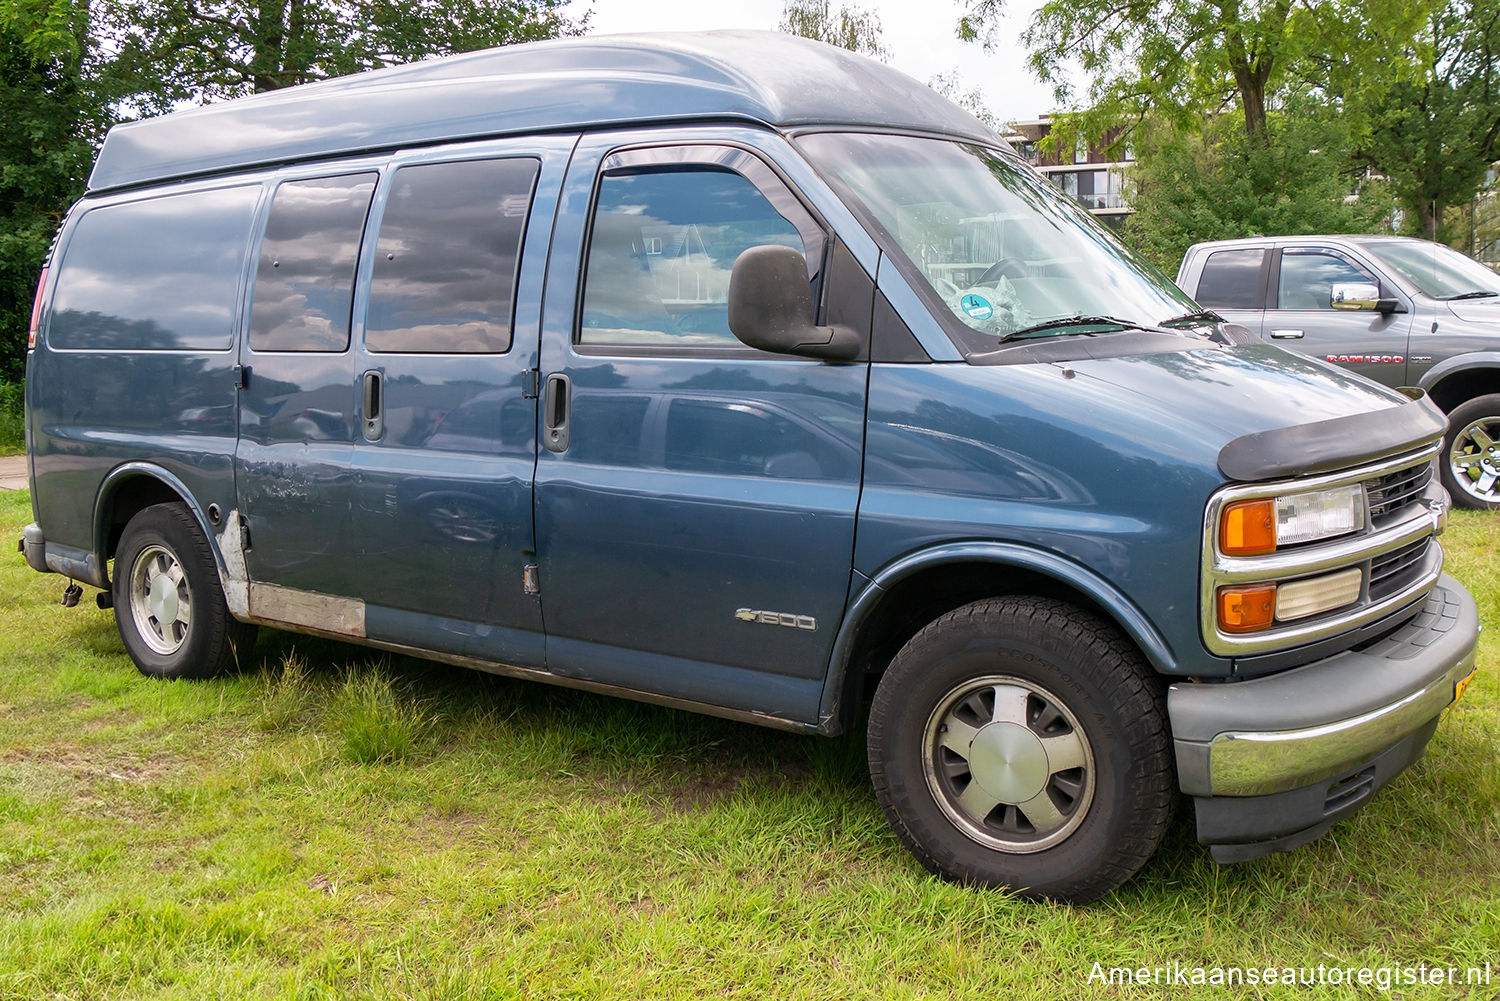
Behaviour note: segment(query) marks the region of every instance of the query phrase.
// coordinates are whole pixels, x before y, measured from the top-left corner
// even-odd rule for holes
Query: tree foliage
[[[1266,141],[1251,141],[1236,111],[1216,118],[1200,131],[1180,129],[1167,120],[1149,120],[1137,135],[1135,147],[1140,158],[1129,174],[1135,211],[1126,221],[1125,240],[1169,274],[1174,274],[1188,246],[1200,240],[1332,232],[1369,232],[1387,228],[1393,203],[1379,184],[1364,183],[1355,198],[1356,187],[1362,180],[1347,158],[1348,123],[1316,106],[1301,102],[1269,114]]]
[[[563,0],[222,0],[124,0],[112,7],[113,17],[103,28],[122,59],[137,67],[165,67],[163,91],[171,98],[221,99],[256,93],[427,57],[582,32],[583,24],[568,17]]]
[[[87,2],[22,1],[0,5],[0,381],[19,378],[24,362],[26,333],[40,264],[66,208],[82,191],[97,143],[112,120],[109,106],[112,95],[109,67],[91,36]]]
[[[890,57],[884,45],[881,25],[878,14],[856,7],[840,5],[836,11],[832,9],[828,0],[788,0],[777,29],[783,32],[820,41],[842,48],[884,60]]]
[[[1409,41],[1402,56],[1417,72],[1379,88],[1356,82],[1346,102],[1365,125],[1365,135],[1357,146],[1357,159],[1387,179],[1401,204],[1415,214],[1424,237],[1442,239],[1445,208],[1470,201],[1483,183],[1490,164],[1500,156],[1500,0],[1457,0],[1432,11],[1423,30]]]
[[[41,262],[67,207],[82,194],[93,157],[108,127],[118,120],[167,111],[183,102],[228,98],[433,55],[582,32],[585,22],[569,16],[564,0],[111,0],[0,0],[0,381],[21,375],[30,307]]]

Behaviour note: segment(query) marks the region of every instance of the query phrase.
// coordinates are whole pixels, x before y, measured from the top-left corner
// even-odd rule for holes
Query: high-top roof
[[[774,126],[851,125],[933,132],[994,143],[994,134],[983,123],[908,76],[878,62],[828,45],[775,32],[720,31],[596,36],[506,46],[328,80],[116,126],[108,133],[89,181],[93,191],[309,158],[487,136],[652,122],[738,120]]]

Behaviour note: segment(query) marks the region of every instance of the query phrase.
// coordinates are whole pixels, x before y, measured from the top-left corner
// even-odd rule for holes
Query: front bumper
[[[1214,854],[1226,862],[1293,847],[1322,833],[1331,823],[1355,811],[1378,788],[1420,757],[1442,711],[1454,701],[1457,683],[1473,673],[1479,624],[1475,602],[1463,587],[1445,574],[1431,591],[1421,611],[1404,625],[1378,641],[1299,668],[1252,680],[1215,684],[1175,684],[1169,689],[1168,704],[1181,789],[1196,800],[1200,841],[1239,847]]]

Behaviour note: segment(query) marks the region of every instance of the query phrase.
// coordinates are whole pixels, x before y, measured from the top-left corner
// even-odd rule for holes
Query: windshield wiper
[[[1205,324],[1217,324],[1226,322],[1224,317],[1212,310],[1205,309],[1188,312],[1162,321],[1159,326],[1169,328],[1195,326]]]
[[[1081,335],[1092,336],[1105,332],[1116,332],[1127,329],[1142,330],[1153,329],[1135,322],[1114,317],[1099,315],[1076,315],[1046,321],[1012,331],[999,337],[998,341],[1002,343],[1028,335],[1053,329],[1068,327],[1079,327],[1104,325],[1114,327],[1115,331],[1098,331],[1082,330],[1076,332]]]
[[[1444,301],[1456,301],[1469,299],[1486,298],[1495,297],[1500,294],[1494,291],[1475,290],[1445,297]]]

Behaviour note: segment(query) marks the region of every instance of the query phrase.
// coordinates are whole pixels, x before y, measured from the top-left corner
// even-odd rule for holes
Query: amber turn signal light
[[[1236,503],[1228,506],[1223,512],[1220,523],[1220,550],[1227,555],[1245,556],[1258,555],[1274,552],[1277,547],[1275,506],[1271,498]]]
[[[1217,613],[1219,628],[1226,633],[1244,633],[1262,630],[1271,626],[1275,619],[1276,585],[1256,585],[1244,588],[1221,588],[1217,594]]]

